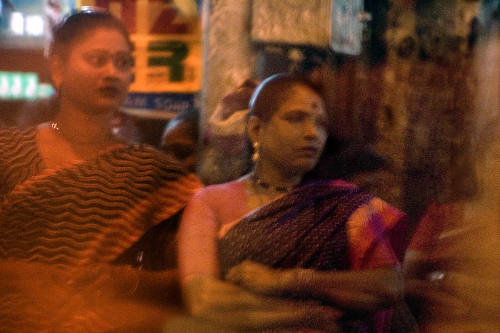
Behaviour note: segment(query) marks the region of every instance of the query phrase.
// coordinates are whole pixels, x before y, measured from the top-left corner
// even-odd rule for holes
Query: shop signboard
[[[128,114],[145,118],[150,118],[169,119],[184,110],[195,107],[196,103],[196,95],[189,93],[139,93],[130,93],[127,97],[124,112]]]
[[[132,38],[135,48],[134,54],[135,62],[135,73],[134,81],[131,86],[131,92],[146,92],[195,93],[199,91],[201,86],[201,41],[191,36],[177,35],[146,35],[134,34]]]
[[[298,1],[294,0],[253,0],[251,10],[251,40],[262,43],[281,44],[314,46],[319,47],[327,47],[330,34],[329,17],[331,0]]]
[[[329,47],[338,53],[353,55],[361,54],[362,44],[363,21],[365,18],[363,0],[321,0],[307,1],[285,0],[252,0],[251,35],[252,40],[259,43],[278,44],[285,44],[297,46],[309,46],[323,48]]]
[[[331,20],[332,30],[330,45],[333,50],[338,53],[353,55],[361,55],[362,47],[363,18],[364,10],[363,0],[333,0]]]

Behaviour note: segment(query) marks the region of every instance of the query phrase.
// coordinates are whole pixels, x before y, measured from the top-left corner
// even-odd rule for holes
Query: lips
[[[319,150],[317,147],[311,146],[308,146],[298,149],[299,154],[304,156],[313,158],[318,156],[319,152]]]
[[[120,95],[121,94],[121,90],[117,87],[113,86],[102,86],[104,87],[99,87],[98,90],[100,93],[101,94],[107,97],[116,97]]]

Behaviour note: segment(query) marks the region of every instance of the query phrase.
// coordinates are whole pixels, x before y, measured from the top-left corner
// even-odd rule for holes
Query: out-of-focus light
[[[11,15],[10,26],[11,24],[10,28],[13,33],[17,35],[23,35],[24,33],[24,18],[22,13],[18,12],[12,12]]]
[[[54,90],[50,84],[43,83],[39,83],[37,73],[21,72],[4,72],[0,71],[0,100],[31,100],[53,96]]]
[[[24,93],[24,97],[27,99],[33,99],[37,97],[38,89],[38,78],[36,74],[30,74],[32,75],[27,75],[25,81]]]
[[[52,85],[47,83],[40,83],[38,86],[38,98],[48,98],[54,95],[55,91]]]
[[[2,73],[0,73],[0,99],[6,99],[10,97],[10,88],[9,79],[6,75],[2,75]]]
[[[28,35],[39,36],[43,35],[44,29],[44,23],[42,17],[39,15],[32,15],[26,17],[26,32]]]
[[[14,99],[18,99],[22,97],[23,87],[22,77],[19,75],[14,75],[16,76],[12,76],[11,83],[10,93],[12,98]]]

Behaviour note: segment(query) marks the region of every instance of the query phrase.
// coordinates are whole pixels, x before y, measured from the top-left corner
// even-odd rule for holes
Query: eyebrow
[[[306,115],[312,113],[309,111],[301,108],[297,108],[295,109],[291,109],[285,112],[284,115],[289,114],[304,114]]]

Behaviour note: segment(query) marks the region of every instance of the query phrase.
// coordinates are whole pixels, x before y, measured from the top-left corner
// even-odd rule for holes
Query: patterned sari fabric
[[[89,263],[110,262],[135,242],[151,227],[179,212],[200,185],[196,177],[185,172],[183,168],[149,146],[141,145],[128,146],[108,151],[95,159],[75,164],[69,168],[50,170],[43,168],[43,162],[37,149],[34,129],[0,136],[2,177],[5,183],[1,191],[2,203],[0,207],[0,258],[15,258],[61,265],[76,265]]]
[[[148,229],[159,226],[161,222],[178,215],[190,198],[201,186],[197,177],[186,172],[182,166],[148,145],[128,145],[106,151],[97,158],[75,163],[69,167],[54,170],[46,168],[37,147],[35,128],[25,130],[10,130],[0,131],[0,258],[8,262],[43,264],[58,271],[113,262],[143,236]],[[2,304],[10,304],[14,310],[29,298],[13,293],[1,295]],[[6,320],[19,321],[15,313],[11,313]],[[19,279],[19,271],[10,270]],[[23,292],[22,284],[21,280],[17,286]],[[47,276],[49,283],[58,283]],[[46,286],[49,291],[56,286]],[[4,327],[0,315],[0,326]]]
[[[271,267],[288,268],[294,267],[311,268],[319,270],[343,270],[349,267],[347,252],[347,238],[345,225],[349,216],[360,205],[370,200],[372,196],[355,189],[336,188],[324,183],[304,186],[258,210],[244,218],[227,233],[219,242],[219,257],[222,274],[225,275],[229,269],[246,259],[256,261]]]
[[[391,261],[375,263],[370,261],[375,248],[386,239],[387,233],[401,221],[404,214],[384,203],[384,208],[379,211],[373,209],[378,206],[372,202],[381,200],[352,186],[339,186],[333,181],[324,181],[307,184],[296,189],[289,194],[249,214],[229,230],[219,242],[219,261],[223,276],[234,266],[245,260],[252,260],[276,268],[289,268],[296,267],[327,271],[358,269],[373,267],[391,265]],[[345,328],[349,331],[364,332],[374,325],[378,327],[384,326],[388,323],[361,322],[354,320],[347,323]],[[353,258],[353,246],[357,247],[358,258]],[[398,261],[392,261],[392,266],[396,265]]]

